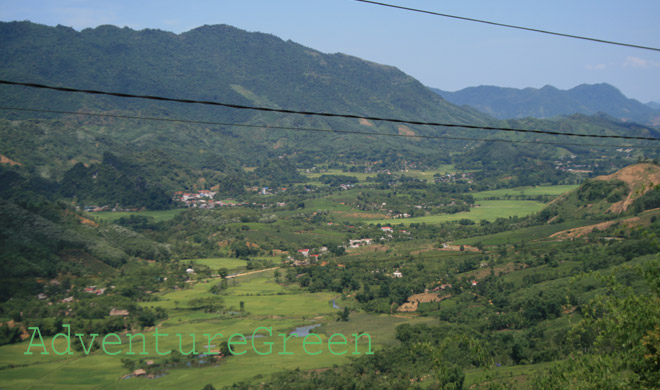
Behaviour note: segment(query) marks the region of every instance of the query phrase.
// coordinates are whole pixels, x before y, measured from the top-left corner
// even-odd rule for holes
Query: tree
[[[465,374],[459,366],[455,364],[451,364],[447,363],[442,365],[438,370],[437,375],[441,390],[458,390],[463,389],[463,385],[465,380]]]
[[[337,321],[342,321],[346,322],[350,320],[349,319],[350,312],[348,308],[349,307],[344,307],[344,309],[343,311],[338,313],[338,316]]]

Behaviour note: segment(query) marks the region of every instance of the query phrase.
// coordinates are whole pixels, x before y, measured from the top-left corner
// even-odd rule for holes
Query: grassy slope
[[[154,222],[160,222],[169,220],[173,218],[177,215],[186,209],[173,209],[171,210],[145,211],[133,212],[125,211],[127,212],[104,212],[86,213],[91,217],[98,220],[112,222],[117,220],[123,217],[128,217],[132,215],[148,217],[154,218]]]

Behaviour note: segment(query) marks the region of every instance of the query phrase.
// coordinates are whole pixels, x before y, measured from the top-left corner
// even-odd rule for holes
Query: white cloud
[[[624,67],[637,68],[644,68],[644,69],[660,67],[660,62],[650,60],[646,60],[639,57],[628,56],[625,61],[623,65]]]
[[[608,67],[604,64],[597,64],[595,65],[587,65],[586,64],[585,69],[592,71],[597,71],[604,70]]]

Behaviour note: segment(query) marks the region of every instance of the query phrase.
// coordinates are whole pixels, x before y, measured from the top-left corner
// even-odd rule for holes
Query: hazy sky
[[[386,8],[347,0],[187,0],[110,0],[98,1],[70,0],[0,0],[0,21],[27,20],[48,25],[62,24],[79,30],[104,24],[130,27],[135,29],[154,28],[180,33],[204,24],[227,24],[247,30],[270,33],[328,53],[343,52],[368,60],[395,66],[429,86],[451,91],[477,85],[493,85],[519,88],[552,85],[565,90],[580,84],[607,82],[619,88],[626,95],[646,103],[651,100],[660,101],[660,52],[613,46],[491,26]],[[381,0],[394,4],[468,17],[660,48],[660,0],[442,0]]]

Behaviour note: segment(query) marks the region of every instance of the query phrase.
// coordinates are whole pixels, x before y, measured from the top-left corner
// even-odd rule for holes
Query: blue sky
[[[80,29],[106,24],[137,29],[154,28],[180,33],[205,24],[227,24],[247,30],[270,33],[328,53],[342,52],[372,61],[395,66],[430,86],[452,91],[470,86],[491,85],[520,88],[550,85],[565,89],[581,84],[607,82],[619,88],[626,95],[644,102],[660,100],[660,52],[613,46],[508,29],[379,7],[350,0],[191,0],[187,1],[153,0],[86,1],[82,0],[0,0],[0,21],[27,20],[48,25],[60,24]],[[469,17],[660,48],[660,0],[637,0],[630,2],[618,0],[442,0],[382,0],[394,4]]]

